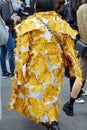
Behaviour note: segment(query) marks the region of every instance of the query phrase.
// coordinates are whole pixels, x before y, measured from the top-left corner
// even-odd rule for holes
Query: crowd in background
[[[0,14],[3,19],[8,27],[9,27],[9,38],[7,43],[5,43],[7,44],[0,47],[1,51],[0,57],[1,63],[2,74],[2,78],[8,77],[13,78],[14,74],[15,65],[14,62],[14,56],[15,40],[16,36],[14,28],[14,25],[19,23],[29,15],[33,14],[34,10],[33,4],[35,0],[30,1],[30,0],[23,1],[17,0],[0,0]],[[9,60],[10,72],[8,72],[6,64],[6,61],[7,51],[8,53]]]

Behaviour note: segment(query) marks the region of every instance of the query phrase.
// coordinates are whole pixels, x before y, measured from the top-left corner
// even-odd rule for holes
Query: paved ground
[[[33,121],[30,120],[25,117],[20,117],[18,113],[16,112],[8,112],[7,107],[8,102],[10,97],[11,91],[11,86],[12,80],[8,78],[6,79],[2,79],[0,76],[0,86],[1,88],[0,93],[1,91],[0,95],[1,97],[0,99],[2,99],[2,119],[0,121],[0,130],[46,130],[46,128],[40,124],[36,125]],[[86,103],[84,104],[75,104],[75,108],[74,113],[75,113],[73,117],[69,117],[65,115],[65,114],[62,110],[62,109],[60,110],[59,125],[61,130],[87,130],[87,96],[84,96],[86,97],[82,97],[86,100]],[[64,78],[65,87],[62,89],[61,98],[62,104],[64,104],[67,100],[68,102],[69,94],[70,96],[69,89],[69,83],[67,78]],[[84,88],[85,89],[86,89],[87,83],[87,81]],[[1,115],[1,108],[0,110],[0,117]],[[0,101],[0,105],[1,107],[1,103]],[[1,73],[1,69],[0,71]]]

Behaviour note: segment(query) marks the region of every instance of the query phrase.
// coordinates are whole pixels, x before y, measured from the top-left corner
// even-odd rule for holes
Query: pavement
[[[7,109],[7,105],[9,101],[11,93],[11,88],[12,80],[8,78],[4,79],[1,78],[1,68],[0,71],[0,119],[1,117],[0,124],[0,130],[46,130],[46,129],[41,123],[39,124],[35,124],[35,122],[31,121],[31,120],[24,116],[21,117],[18,112],[12,111],[14,112],[9,112]],[[66,115],[65,114],[62,110],[62,106],[61,105],[59,120],[59,124],[60,130],[87,130],[87,96],[82,97],[84,98],[86,102],[83,104],[79,104],[75,103],[74,108],[74,116],[72,117],[70,117]],[[62,105],[68,101],[69,99],[70,94],[70,90],[68,78],[64,77],[64,88],[62,88],[61,95],[61,99]],[[87,89],[86,87],[87,85],[87,81],[85,84],[84,90]],[[7,60],[7,66],[9,70],[8,62]]]

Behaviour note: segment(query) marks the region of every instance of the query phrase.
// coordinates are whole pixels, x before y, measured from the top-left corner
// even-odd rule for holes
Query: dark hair
[[[38,12],[45,11],[49,11],[53,10],[53,0],[36,0],[35,5],[36,3],[36,11]]]
[[[82,3],[82,0],[70,0],[70,5],[72,9],[76,12],[78,9],[80,5],[87,3],[87,0],[84,1],[84,3]]]
[[[61,14],[64,8],[64,6],[65,0],[54,0],[54,6],[53,6],[55,11],[60,14]]]

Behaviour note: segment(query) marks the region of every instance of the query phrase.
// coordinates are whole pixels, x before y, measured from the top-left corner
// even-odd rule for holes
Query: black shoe
[[[68,101],[65,105],[64,103],[63,110],[66,114],[66,115],[71,116],[73,116],[73,106],[70,105]]]
[[[60,130],[59,126],[58,128],[58,123],[54,121],[53,123],[52,121],[52,124],[45,123],[41,123],[46,126],[47,130],[50,130],[48,129],[53,130]]]
[[[52,122],[51,130],[60,130],[59,126],[58,128],[58,123],[54,121],[55,122]]]
[[[2,78],[6,78],[10,77],[11,74],[8,72],[6,74],[2,74]]]

